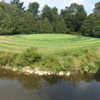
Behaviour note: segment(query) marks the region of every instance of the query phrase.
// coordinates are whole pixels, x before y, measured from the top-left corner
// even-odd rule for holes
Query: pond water
[[[29,76],[18,73],[13,73],[9,71],[0,70],[0,100],[100,100],[100,84],[99,79],[96,79],[92,76],[94,75],[84,75],[86,76],[79,75],[71,76],[70,78],[64,77],[51,76],[41,77],[33,75],[31,75]]]

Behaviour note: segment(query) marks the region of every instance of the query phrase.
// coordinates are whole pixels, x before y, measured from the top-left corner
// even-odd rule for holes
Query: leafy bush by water
[[[38,63],[42,58],[41,54],[39,53],[37,48],[30,48],[28,49],[22,53],[22,57],[20,58],[22,58],[22,62],[23,64],[28,66],[35,63]]]

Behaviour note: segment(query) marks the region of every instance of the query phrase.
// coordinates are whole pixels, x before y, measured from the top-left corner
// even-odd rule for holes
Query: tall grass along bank
[[[86,49],[82,48],[75,50],[77,49],[67,50],[63,50],[59,52],[57,52],[50,54],[42,54],[38,48],[35,48],[33,47],[26,50],[25,50],[21,53],[16,53],[4,52],[0,52],[0,66],[4,68],[9,68],[17,70],[24,71],[26,70],[26,72],[31,71],[31,74],[34,71],[44,71],[46,75],[46,72],[50,72],[57,73],[59,72],[60,75],[64,75],[62,74],[66,73],[68,74],[68,72],[73,73],[73,72],[88,73],[95,73],[99,70],[100,62],[100,49],[98,48],[88,48]]]

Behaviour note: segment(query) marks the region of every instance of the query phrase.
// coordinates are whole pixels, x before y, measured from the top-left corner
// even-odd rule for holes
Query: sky
[[[59,10],[65,8],[66,6],[70,6],[71,3],[75,3],[82,4],[84,5],[85,9],[89,15],[93,10],[95,3],[100,1],[100,0],[19,0],[24,2],[24,6],[26,6],[27,7],[30,1],[31,2],[38,2],[40,5],[41,10],[42,9],[44,5],[48,4],[50,7],[57,7]],[[4,1],[8,2],[11,0],[6,0]]]

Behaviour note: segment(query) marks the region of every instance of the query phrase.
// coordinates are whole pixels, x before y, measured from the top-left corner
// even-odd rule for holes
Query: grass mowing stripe
[[[32,34],[28,35],[21,35],[5,36],[0,36],[0,50],[7,50],[9,51],[16,50],[14,51],[19,50],[18,52],[30,47],[37,47],[45,51],[46,51],[47,49],[48,53],[52,51],[56,51],[58,49],[60,50],[64,48],[65,49],[74,48],[78,48],[82,47],[80,48],[89,47],[100,47],[100,39],[96,38],[87,37],[81,36],[72,35],[60,34]]]

